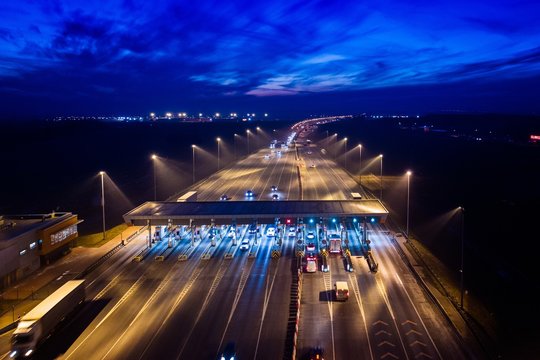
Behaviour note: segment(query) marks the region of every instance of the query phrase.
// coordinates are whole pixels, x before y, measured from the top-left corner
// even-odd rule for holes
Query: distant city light
[[[167,118],[171,118],[172,117],[172,113],[168,112],[167,111],[166,116]]]
[[[264,113],[264,117],[268,117],[268,114],[266,113]]]
[[[150,117],[155,117],[155,113],[153,112],[151,112],[150,115]]]
[[[215,113],[215,117],[220,117],[220,113]]]

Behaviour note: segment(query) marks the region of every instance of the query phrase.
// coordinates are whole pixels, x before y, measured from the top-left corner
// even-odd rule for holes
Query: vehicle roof
[[[54,307],[66,296],[77,289],[82,286],[85,280],[70,280],[63,285],[44,300],[28,313],[22,317],[21,321],[34,321],[39,319],[48,312]]]

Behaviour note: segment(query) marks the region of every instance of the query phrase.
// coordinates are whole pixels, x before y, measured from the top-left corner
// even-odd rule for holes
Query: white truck
[[[337,302],[338,301],[344,301],[348,300],[349,295],[349,291],[347,282],[345,281],[336,281],[334,285],[334,289]]]
[[[21,318],[11,338],[11,349],[10,358],[27,357],[32,355],[40,344],[50,335],[60,322],[76,309],[81,304],[85,301],[85,289],[84,280],[70,280],[54,292]]]
[[[177,199],[177,202],[182,202],[197,201],[197,191],[189,191]]]

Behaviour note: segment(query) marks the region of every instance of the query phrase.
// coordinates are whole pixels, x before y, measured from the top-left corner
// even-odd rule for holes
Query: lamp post
[[[460,234],[461,240],[461,253],[460,284],[460,308],[463,309],[464,293],[464,216],[465,210],[464,208],[460,206],[458,210],[461,210],[461,236]]]
[[[218,137],[216,140],[217,142],[217,168],[219,172],[220,166],[220,150],[221,138]]]
[[[191,145],[192,149],[192,165],[193,181],[193,185],[195,182],[195,153],[196,145],[193,144]]]
[[[156,163],[157,155],[152,153],[151,158],[153,161],[153,172],[154,190],[154,201],[158,200],[157,199],[157,191],[156,172]]]
[[[362,145],[360,144],[358,145],[359,151],[359,182],[361,186],[362,172]]]
[[[335,139],[334,148],[334,152],[333,150],[334,156],[334,160],[338,159],[337,158],[337,135],[339,134],[335,133],[333,134],[335,135],[333,135]]]
[[[104,171],[100,171],[99,174],[101,177],[101,197],[102,213],[103,239],[104,240],[106,239],[106,235],[105,218],[105,205],[104,186],[104,177],[105,173]]]
[[[379,155],[380,161],[380,199],[381,203],[383,199],[383,180],[382,176],[383,172],[383,154],[381,154]]]
[[[235,133],[234,134],[234,155],[236,161],[237,159],[237,138],[239,135]]]
[[[409,238],[409,214],[410,194],[410,178],[412,174],[411,170],[406,172],[407,178],[407,206],[406,225],[406,232],[407,242]]]
[[[347,142],[348,138],[346,137],[344,138],[345,146],[345,169],[347,169]]]
[[[257,136],[255,140],[256,140],[255,145],[256,148],[258,149],[260,146],[261,137],[260,135],[261,129],[258,125],[256,128],[256,134]]]
[[[249,135],[251,134],[251,132],[248,128],[246,131],[247,137],[247,152],[249,156],[250,150],[250,146],[249,137],[250,139]]]

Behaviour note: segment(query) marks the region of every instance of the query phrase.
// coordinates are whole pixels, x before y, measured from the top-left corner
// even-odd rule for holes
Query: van
[[[334,289],[337,302],[338,301],[345,301],[347,300],[349,296],[349,292],[348,285],[346,281],[336,281],[334,285]]]

